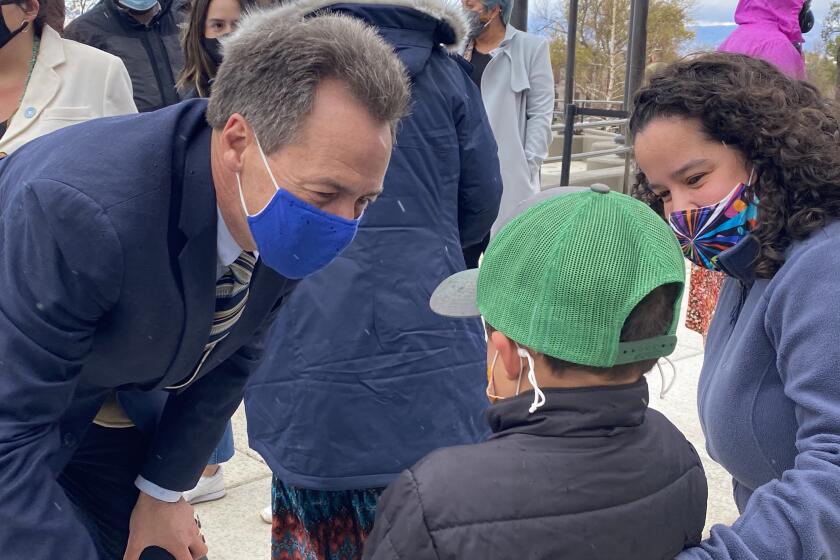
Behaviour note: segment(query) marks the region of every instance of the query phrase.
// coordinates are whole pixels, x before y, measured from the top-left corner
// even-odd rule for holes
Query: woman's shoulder
[[[537,49],[541,47],[549,45],[549,41],[544,37],[514,28],[512,31],[510,39],[514,44],[518,44],[522,48],[529,51]]]
[[[774,301],[782,300],[786,294],[815,289],[818,285],[823,289],[830,285],[833,291],[840,281],[840,220],[834,219],[812,233],[804,239],[794,241],[785,251],[785,261],[768,286],[767,297]]]
[[[95,65],[99,67],[106,67],[118,63],[122,66],[122,61],[116,56],[91,46],[69,39],[61,37],[56,31],[48,26],[44,26],[40,39],[41,43],[40,49],[48,60],[57,62],[72,67]]]
[[[96,48],[69,39],[59,38],[61,48],[63,49],[66,60],[72,64],[84,63],[85,64],[96,64],[101,66],[117,64],[123,64],[120,58],[116,56]]]
[[[789,247],[786,252],[786,262],[790,262],[794,261],[802,254],[824,255],[832,254],[840,256],[840,219],[832,219],[822,227],[814,231],[807,237],[803,239],[794,241]]]

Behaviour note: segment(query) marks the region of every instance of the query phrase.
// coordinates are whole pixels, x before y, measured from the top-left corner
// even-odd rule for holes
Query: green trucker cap
[[[600,185],[587,189],[551,189],[522,204],[518,215],[508,217],[508,221],[495,235],[486,251],[480,268],[460,272],[444,280],[432,295],[431,307],[438,314],[456,317],[483,316],[486,322],[520,344],[539,352],[572,363],[594,367],[607,367],[666,356],[674,351],[681,296],[675,304],[674,317],[666,335],[638,341],[620,342],[620,333],[627,317],[640,301],[658,286],[673,283],[685,285],[684,259],[678,243],[668,224],[643,203]]]

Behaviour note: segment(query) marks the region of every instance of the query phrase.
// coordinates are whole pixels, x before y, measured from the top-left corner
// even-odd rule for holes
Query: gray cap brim
[[[477,306],[476,297],[476,289],[479,269],[469,269],[457,273],[445,279],[434,291],[430,300],[430,307],[436,313],[443,316],[463,318],[480,316],[480,312]]]

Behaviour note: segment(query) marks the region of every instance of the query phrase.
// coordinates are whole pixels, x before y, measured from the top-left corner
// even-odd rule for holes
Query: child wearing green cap
[[[595,187],[586,190],[558,189],[538,195],[540,199],[508,222],[491,241],[480,269],[461,272],[445,280],[432,296],[432,307],[437,313],[457,317],[481,315],[487,325],[490,356],[487,395],[495,403],[486,414],[493,435],[484,443],[438,450],[405,472],[383,493],[364,557],[373,560],[398,559],[669,559],[700,540],[705,520],[707,489],[701,462],[694,448],[664,416],[648,407],[648,389],[644,374],[673,349],[685,273],[681,250],[668,225],[641,202]]]

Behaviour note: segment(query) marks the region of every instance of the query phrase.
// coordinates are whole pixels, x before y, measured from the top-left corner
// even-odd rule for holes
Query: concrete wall
[[[588,152],[603,149],[609,149],[618,147],[620,146],[613,141],[615,134],[610,134],[598,133],[601,131],[588,131],[583,135],[584,140],[583,141],[582,152]]]
[[[613,155],[609,155],[605,156],[602,156],[585,159],[587,171],[591,171],[603,169],[607,169],[613,167],[624,166],[625,161],[623,156]]]
[[[595,144],[602,144],[608,147],[600,149],[606,149],[618,147],[620,146],[614,142],[615,134],[605,132],[596,130],[587,130],[582,134],[575,134],[573,138],[572,153],[574,154],[592,151]],[[562,156],[564,135],[555,133],[549,149],[549,157],[558,157]]]
[[[590,186],[596,183],[602,183],[607,185],[613,190],[623,193],[624,173],[624,157],[619,154],[609,156],[598,156],[584,160],[573,161],[573,168],[570,174],[570,184],[577,186]],[[574,135],[572,149],[573,154],[617,148],[621,145],[614,143],[615,134],[599,130],[587,130],[580,134]],[[559,186],[561,163],[544,164],[542,171],[542,189]],[[562,157],[563,143],[563,134],[555,134],[549,152],[549,157]]]
[[[563,153],[564,134],[554,134],[552,143],[549,148],[549,157],[560,157]],[[584,141],[584,135],[574,135],[572,143],[572,153],[579,153],[583,151]]]

